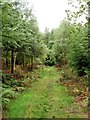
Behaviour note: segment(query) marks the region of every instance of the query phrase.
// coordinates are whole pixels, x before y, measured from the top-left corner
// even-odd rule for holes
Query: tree
[[[81,3],[81,1],[77,1],[77,5],[80,7],[75,6],[73,2],[69,1],[69,2],[74,8],[77,7],[76,11],[70,13],[70,11],[66,11],[68,12],[67,16],[68,20],[70,23],[69,28],[68,26],[70,34],[69,37],[69,51],[68,55],[69,63],[73,68],[77,70],[77,74],[78,72],[79,76],[82,76],[86,74],[87,74],[87,69],[89,64],[87,50],[88,52],[88,40],[87,35],[88,37],[87,32],[87,22],[85,23],[84,21],[82,25],[82,22],[77,23],[77,19],[80,19],[81,16],[82,18],[83,14],[84,16],[86,12],[85,3],[86,5],[85,1]],[[73,21],[75,22],[70,22]]]
[[[15,62],[14,64],[15,61],[14,52],[18,50],[16,49],[19,49],[20,45],[19,46],[20,40],[18,36],[18,24],[19,24],[21,19],[20,18],[19,12],[14,8],[13,8],[12,4],[10,4],[6,2],[4,3],[2,3],[2,14],[3,12],[2,17],[2,34],[3,44],[3,48],[6,52],[6,64],[8,67],[8,52],[11,51],[11,73],[15,72],[14,71],[14,66]],[[5,12],[6,11],[8,12]]]
[[[19,50],[19,53],[21,50],[22,54],[23,64],[24,67],[25,57],[26,56],[27,56],[31,59],[28,61],[31,61],[31,65],[33,66],[33,61],[34,57],[37,57],[39,53],[39,45],[38,41],[39,37],[38,38],[39,30],[37,24],[37,23],[36,19],[32,13],[32,10],[27,10],[27,8],[23,10],[23,14],[21,9],[21,12],[20,9],[18,11],[16,4],[11,4],[13,3],[4,2],[6,3],[2,3],[2,10],[3,14],[2,15],[2,31],[3,47],[3,51],[6,51],[6,65],[8,68],[8,64],[9,52],[11,52],[11,73],[14,73],[15,66],[17,54]],[[34,67],[30,68],[33,69],[33,68]]]

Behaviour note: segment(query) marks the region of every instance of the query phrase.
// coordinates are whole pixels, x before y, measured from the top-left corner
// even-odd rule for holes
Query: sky
[[[54,29],[52,28],[57,28],[60,24],[60,22],[64,19],[66,14],[65,15],[65,11],[67,8],[67,0],[27,0],[28,3],[29,1],[28,7],[32,7],[31,6],[33,7],[34,15],[36,16],[38,23],[39,28],[41,32],[45,32],[44,31],[46,27],[50,29],[48,30]]]
[[[49,28],[49,32],[50,31],[54,28],[58,28],[60,24],[60,23],[66,16],[65,10],[66,10],[70,9],[71,11],[75,10],[73,11],[77,10],[74,8],[74,9],[68,5],[68,0],[18,0],[21,1],[24,3],[26,2],[27,3],[28,1],[28,8],[31,9],[31,8],[33,9],[33,13],[36,17],[38,24],[38,26],[41,32],[44,32],[46,27]],[[77,23],[81,21],[85,21],[85,17],[81,17],[80,19],[77,19]],[[19,1],[17,0],[7,0],[10,1]],[[73,4],[77,6],[77,2],[76,2]]]

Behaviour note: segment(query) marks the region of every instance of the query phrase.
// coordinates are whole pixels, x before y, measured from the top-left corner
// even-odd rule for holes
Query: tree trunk
[[[90,63],[90,1],[86,4],[88,4],[88,59]],[[90,71],[90,65],[89,63],[88,68]],[[90,78],[90,74],[88,74],[89,76]]]
[[[29,59],[29,67],[31,64],[30,65],[31,60],[31,56]]]
[[[23,67],[25,66],[24,62],[25,64],[25,55],[23,53],[23,65],[22,63]]]
[[[2,53],[2,49],[0,47],[0,70],[2,70],[2,55],[1,57]],[[0,78],[1,78],[1,77],[0,76]]]
[[[14,73],[14,51],[12,49],[11,54],[11,73]]]
[[[8,50],[6,50],[6,66],[7,68],[9,63],[8,56]]]
[[[31,71],[33,71],[33,56],[31,56]]]
[[[30,72],[31,70],[31,57],[29,57],[29,59],[28,66],[29,64],[28,69]]]
[[[15,66],[16,60],[17,52],[15,52],[14,55],[14,72],[15,70]]]

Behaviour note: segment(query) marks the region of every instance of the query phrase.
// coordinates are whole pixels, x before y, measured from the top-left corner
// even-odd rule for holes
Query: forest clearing
[[[0,116],[1,119],[8,118],[41,118],[89,118],[90,109],[89,90],[90,66],[90,17],[84,19],[86,21],[76,22],[81,18],[87,14],[87,8],[88,10],[88,16],[90,11],[90,2],[87,3],[85,0],[76,0],[77,6],[74,5],[75,0],[74,1],[68,0],[68,5],[76,10],[72,11],[68,9],[65,10],[66,17],[62,20],[57,28],[52,28],[51,32],[46,26],[44,33],[40,31],[39,26],[37,19],[33,13],[33,8],[28,8],[27,3],[19,1],[6,1],[4,2],[1,0],[0,5],[2,10],[0,13],[2,21],[2,29],[0,33],[2,39],[0,42],[0,54],[2,50],[2,55],[0,58],[0,76],[2,80],[0,85],[0,89],[1,93],[0,94],[1,108],[2,112]]]

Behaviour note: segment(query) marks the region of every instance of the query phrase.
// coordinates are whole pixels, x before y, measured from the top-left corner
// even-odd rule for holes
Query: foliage
[[[86,13],[85,2],[82,3],[78,0],[74,6],[74,1],[69,0],[68,4],[74,8],[77,7],[77,10],[75,11],[70,12],[70,10],[66,10],[67,16],[67,18],[62,21],[58,28],[54,29],[52,29],[50,33],[48,28],[46,28],[44,33],[43,34],[39,32],[38,24],[36,19],[34,15],[32,13],[32,9],[28,10],[26,6],[24,4],[24,7],[20,1],[15,3],[9,2],[2,2],[2,13],[3,11],[2,18],[2,26],[3,52],[3,56],[6,60],[6,65],[8,68],[8,63],[10,67],[11,65],[11,70],[12,74],[15,70],[15,64],[21,65],[25,66],[29,64],[30,68],[29,70],[31,71],[34,69],[33,65],[37,60],[38,59],[43,64],[52,66],[56,64],[65,65],[63,64],[68,64],[76,70],[79,76],[83,76],[83,75],[87,74],[89,62],[88,57],[88,46],[87,23],[77,23],[77,19],[81,17],[82,15]]]
[[[7,89],[3,88],[2,93],[2,98],[7,98],[12,99],[10,98],[15,98],[16,94],[13,90],[9,88]]]
[[[55,64],[56,62],[55,55],[50,49],[49,52],[50,53],[48,53],[44,64],[50,66],[56,65]]]
[[[11,100],[11,99],[15,99],[17,97],[17,93],[11,88],[8,86],[3,84],[2,93],[0,94],[2,97],[2,106],[3,110],[7,111],[6,110],[8,109],[8,105]]]
[[[15,68],[15,64],[23,64],[23,66],[28,63],[33,64],[35,58],[38,57],[38,58],[44,55],[40,52],[43,51],[44,47],[42,47],[42,46],[39,39],[41,39],[41,33],[40,33],[37,25],[37,21],[35,17],[32,13],[32,9],[28,10],[25,6],[25,9],[18,9],[18,6],[22,3],[17,3],[17,5],[13,3],[7,2],[2,2],[2,21],[2,30],[3,48],[3,52],[5,52],[5,54],[3,54],[6,60],[6,65],[8,68],[8,64],[11,64],[11,72],[13,73]],[[11,57],[11,61],[10,62],[9,57]],[[21,54],[21,56],[17,56],[20,54]],[[11,55],[10,53],[11,51]],[[6,11],[8,12],[5,12]]]
[[[17,86],[21,86],[21,83],[18,79],[18,81],[14,78],[13,77],[13,76],[9,74],[4,74],[3,72],[2,77],[2,83],[3,83],[11,87]]]
[[[87,74],[88,64],[89,66],[88,52],[87,54],[88,49],[88,45],[87,32],[86,34],[87,27],[80,25],[76,26],[78,25],[74,25],[75,29],[73,30],[75,30],[74,34],[74,38],[72,33],[71,36],[72,42],[68,44],[70,44],[70,46],[69,50],[70,48],[68,56],[70,65],[77,70],[78,74],[81,76],[85,74]]]
[[[86,10],[87,6],[85,7],[86,3],[85,0],[77,0],[77,2],[69,0],[69,4],[71,8],[71,5],[73,9],[72,11],[68,10],[66,10],[67,16],[60,24],[58,28],[53,29],[52,28],[51,33],[48,28],[46,28],[44,34],[39,31],[37,20],[35,16],[33,14],[33,10],[31,9],[27,9],[26,4],[21,4],[23,3],[19,1],[17,2],[0,2],[0,4],[2,8],[2,15],[0,12],[2,19],[2,46],[3,52],[2,56],[3,64],[3,70],[6,69],[9,71],[9,74],[2,73],[0,71],[0,76],[2,76],[3,87],[2,92],[2,97],[3,107],[5,108],[11,101],[11,99],[13,99],[17,97],[18,93],[24,91],[27,86],[27,88],[31,87],[32,83],[36,86],[32,89],[35,91],[35,95],[36,94],[38,90],[37,99],[34,99],[32,92],[30,95],[30,90],[25,96],[21,96],[21,99],[16,101],[16,103],[21,105],[19,109],[21,111],[18,111],[18,106],[16,110],[16,111],[22,114],[30,102],[30,101],[37,106],[37,102],[39,99],[41,103],[39,107],[37,108],[39,108],[43,109],[39,112],[38,112],[42,117],[45,111],[45,115],[52,107],[52,105],[45,104],[48,102],[49,94],[47,91],[51,90],[55,90],[56,94],[57,95],[55,97],[59,96],[60,102],[64,105],[61,105],[61,108],[66,107],[64,106],[69,104],[67,102],[72,102],[71,96],[79,96],[78,100],[85,98],[81,96],[87,96],[86,86],[87,82],[87,77],[90,73],[88,71],[90,60],[88,56],[89,49],[88,48],[88,33],[87,35],[88,28],[88,24],[83,21],[81,22],[77,22],[87,13]],[[61,86],[57,85],[56,78],[57,77],[53,75],[57,75],[58,79],[60,76],[60,80],[59,82],[69,88],[70,99],[69,97],[68,99],[66,94],[61,100],[62,95],[60,97],[60,90],[63,94],[63,92],[65,89]],[[42,74],[37,74],[39,73],[33,70],[37,68],[39,69]],[[44,90],[46,90],[45,96],[39,95],[40,91],[43,95]],[[43,77],[45,77],[46,83],[42,84]],[[45,63],[46,67],[44,70],[42,65]],[[69,66],[68,69],[64,68],[64,64],[65,65]],[[55,64],[56,68],[50,67],[50,68],[47,66],[54,66]],[[57,88],[53,88],[53,83],[54,83]],[[43,98],[45,99],[44,103],[42,102],[42,97]],[[37,115],[37,111],[34,111],[34,113],[32,113]],[[52,82],[48,83],[51,78],[52,78]],[[57,74],[56,67],[59,70]],[[85,82],[82,80],[82,76],[84,78]],[[40,78],[39,85],[38,82],[38,78]],[[50,98],[52,102],[54,98]],[[54,95],[52,91],[51,96]],[[10,74],[10,68],[11,69],[11,73],[13,74]],[[21,100],[25,102],[21,103]],[[56,106],[57,104],[57,100],[55,104]],[[22,105],[23,109],[20,109]],[[38,96],[41,97],[41,99],[39,98],[38,97]],[[27,102],[26,101],[26,97],[27,99],[28,97]],[[41,105],[42,103],[43,105],[41,108]],[[82,87],[79,85],[82,84]],[[73,73],[76,72],[77,74]],[[58,113],[58,110],[54,110],[57,111]],[[1,47],[1,42],[0,45]],[[37,91],[35,88],[36,87]]]
[[[87,111],[88,97],[88,80],[87,76],[82,77],[78,77],[78,75],[71,69],[65,66],[64,67],[61,71],[60,74],[61,72],[60,81],[56,81],[61,85],[63,85],[67,87],[69,95],[72,96],[76,97],[75,98],[76,104],[78,104],[81,108],[82,106],[82,109],[86,112]]]

